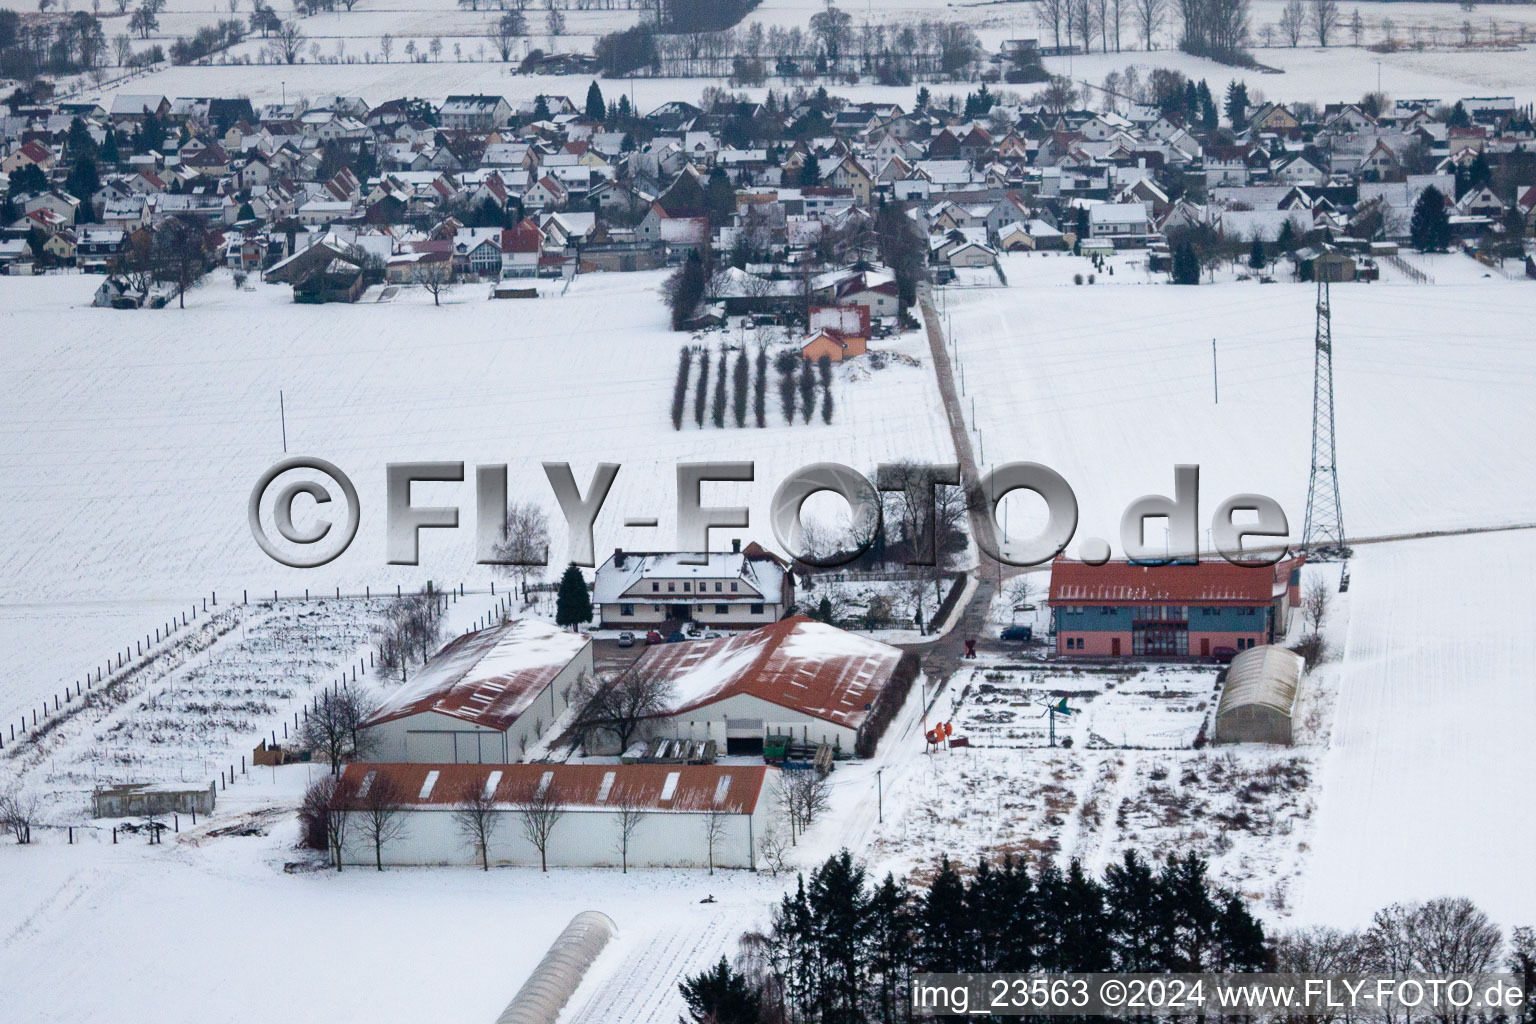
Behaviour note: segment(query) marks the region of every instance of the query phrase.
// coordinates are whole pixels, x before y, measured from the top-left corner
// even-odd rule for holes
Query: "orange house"
[[[824,354],[834,362],[839,362],[846,358],[864,354],[867,350],[867,339],[863,336],[855,334],[847,334],[831,328],[823,328],[812,335],[810,339],[802,348],[802,356],[806,361],[817,362]]]

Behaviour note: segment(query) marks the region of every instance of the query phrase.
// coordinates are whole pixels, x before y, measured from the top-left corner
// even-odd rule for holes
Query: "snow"
[[[25,669],[0,679],[0,711],[34,706],[103,661],[109,653],[214,589],[225,602],[249,595],[415,590],[431,580],[488,589],[491,570],[474,564],[474,467],[481,463],[509,463],[510,499],[538,502],[550,517],[552,560],[566,560],[567,532],[539,463],[568,460],[583,490],[599,460],[623,465],[597,523],[596,550],[670,548],[675,526],[676,462],[737,458],[757,463],[753,483],[704,485],[704,503],[749,506],[753,526],[733,535],[774,546],[766,515],[772,492],[790,472],[814,461],[841,461],[871,473],[878,462],[951,458],[938,391],[925,367],[926,343],[916,333],[881,344],[901,356],[881,370],[835,379],[837,422],[785,425],[774,407],[767,428],[672,428],[668,413],[679,348],[689,337],[671,333],[657,291],[664,273],[578,276],[562,298],[491,302],[479,286],[456,287],[438,309],[418,288],[344,308],[294,305],[285,286],[236,290],[222,273],[188,296],[187,310],[115,311],[88,307],[97,278],[79,275],[0,279],[0,474],[7,482],[0,504],[9,539],[1,559],[0,657]],[[278,392],[282,390],[288,452],[320,455],[350,474],[363,505],[359,534],[345,554],[319,570],[290,570],[260,553],[246,524],[244,507],[258,475],[284,456]],[[464,461],[467,482],[416,484],[414,503],[459,505],[460,529],[421,531],[421,566],[385,564],[384,465],[409,460]],[[656,529],[621,527],[624,517],[656,515]],[[715,530],[711,544],[727,547],[734,532]],[[312,514],[301,501],[295,518],[302,529]]]

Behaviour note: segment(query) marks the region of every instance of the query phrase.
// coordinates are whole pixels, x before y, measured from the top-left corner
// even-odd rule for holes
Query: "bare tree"
[[[488,853],[489,845],[501,822],[497,809],[494,792],[487,783],[471,780],[466,782],[459,796],[457,808],[454,813],[454,819],[460,835],[468,846],[477,852],[482,862],[482,869],[488,872]]]
[[[387,63],[391,60],[394,44],[394,37],[388,33],[383,33],[380,38],[380,49],[384,62]]]
[[[401,836],[406,826],[405,807],[405,792],[393,776],[379,771],[373,771],[366,774],[353,803],[362,837],[373,847],[377,870],[382,872],[382,849]]]
[[[595,731],[610,732],[617,738],[621,754],[638,737],[648,721],[670,710],[672,690],[670,680],[636,663],[608,682],[585,679],[578,682],[572,701],[577,708],[574,718],[574,727],[584,738]]]
[[[297,20],[292,18],[280,25],[267,44],[267,51],[274,61],[291,65],[296,63],[306,38]]]
[[[540,851],[541,871],[547,871],[547,851],[553,831],[565,812],[561,805],[552,773],[546,773],[536,786],[514,804],[523,836]]]
[[[184,295],[203,278],[207,271],[207,253],[208,233],[201,221],[192,217],[178,216],[169,218],[155,230],[150,250],[151,272],[155,281],[171,285],[180,307],[184,308]]]
[[[1156,33],[1161,27],[1166,16],[1167,8],[1167,0],[1132,0],[1133,14],[1141,33],[1145,49],[1149,50],[1153,49],[1153,40]]]
[[[526,34],[526,19],[521,10],[513,9],[505,12],[497,19],[490,23],[486,38],[493,46],[503,62],[508,62],[515,48],[517,40]]]
[[[1341,24],[1341,15],[1337,0],[1312,0],[1311,17],[1312,28],[1320,46],[1327,47],[1334,30]]]
[[[778,796],[790,828],[790,841],[794,844],[826,809],[829,798],[827,778],[819,772],[812,770],[783,771],[779,774]]]
[[[11,833],[19,845],[31,844],[31,834],[39,809],[39,799],[34,795],[22,793],[19,789],[13,788],[0,795],[0,830]]]
[[[1321,579],[1312,579],[1307,587],[1302,602],[1302,610],[1307,633],[1315,633],[1319,631],[1326,616],[1331,600],[1332,592],[1327,582]]]
[[[634,837],[648,810],[647,806],[641,802],[633,791],[625,789],[611,805],[618,818],[619,831],[615,841],[615,851],[621,854],[621,873],[627,873],[628,854]]]
[[[771,877],[775,877],[788,868],[789,839],[777,821],[770,820],[757,846],[763,863]]]
[[[1040,0],[1036,8],[1036,16],[1042,28],[1051,33],[1055,47],[1059,49],[1062,45],[1062,34],[1065,27],[1070,42],[1070,24],[1068,20],[1068,0]]]
[[[326,806],[326,834],[332,858],[337,871],[341,872],[343,868],[343,854],[349,828],[352,823],[352,800],[347,785],[340,777],[331,776],[330,799]]]
[[[508,505],[500,539],[494,550],[498,570],[516,577],[520,584],[525,584],[533,568],[547,566],[549,555],[549,534],[548,517],[540,506],[532,502],[513,502]]]
[[[1287,0],[1281,12],[1279,20],[1279,26],[1283,36],[1292,48],[1298,46],[1306,26],[1307,14],[1304,0]]]
[[[414,283],[420,285],[432,295],[435,306],[440,305],[440,295],[452,281],[452,264],[446,260],[433,259],[418,261],[412,275]]]
[[[339,783],[339,775],[325,774],[308,786],[298,811],[300,830],[300,846],[308,849],[329,851],[331,847],[329,828],[331,809]]]
[[[360,728],[373,709],[373,703],[353,687],[325,691],[308,710],[299,731],[298,744],[313,756],[328,763],[333,774],[339,773],[342,764],[349,760],[364,756],[372,741],[371,736]]]
[[[707,850],[708,873],[712,875],[715,864],[715,853],[718,846],[727,836],[730,817],[728,813],[717,807],[712,807],[705,813],[704,824],[705,838]]]

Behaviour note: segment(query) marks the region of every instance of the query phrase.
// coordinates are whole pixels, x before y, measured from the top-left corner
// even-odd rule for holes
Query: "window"
[[[760,603],[755,603],[750,606],[750,614],[762,614],[764,611],[764,604]]]
[[[1205,607],[1201,609],[1204,616],[1213,616],[1217,614],[1217,609],[1213,607]]]
[[[651,586],[651,592],[659,592],[660,586],[659,582],[652,581]]]
[[[634,606],[631,604],[621,604],[620,609],[621,616],[633,616],[634,612]]]
[[[668,592],[675,592],[676,584],[670,581],[667,585]]]
[[[714,585],[714,589],[716,593],[722,592],[723,587],[722,582],[716,582]]]
[[[685,581],[683,584],[683,588],[684,592],[691,592],[691,583]]]
[[[738,583],[733,581],[730,585],[730,589],[732,593],[738,592]]]
[[[1103,606],[1100,610],[1100,615],[1111,615],[1115,614],[1116,609],[1111,606]]]
[[[729,606],[726,604],[716,604],[714,607],[715,614],[720,615],[725,615],[729,613]]]

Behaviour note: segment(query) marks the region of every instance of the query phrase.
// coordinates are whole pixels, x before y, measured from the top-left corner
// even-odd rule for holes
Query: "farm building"
[[[1238,652],[1274,641],[1286,632],[1290,611],[1299,601],[1301,556],[1252,569],[1216,559],[1145,566],[1126,561],[1112,561],[1099,566],[1061,559],[1053,563],[1049,595],[1059,655],[1092,657],[1214,657],[1227,651]]]
[[[1304,659],[1294,652],[1274,645],[1262,645],[1245,651],[1235,657],[1228,669],[1216,714],[1213,738],[1216,743],[1253,742],[1290,745],[1292,741],[1292,716],[1299,682],[1304,666]]]
[[[661,732],[676,738],[712,740],[729,754],[761,753],[766,735],[788,735],[803,743],[826,743],[844,752],[868,755],[918,673],[917,657],[890,646],[798,615],[735,637],[653,646],[636,663],[634,671],[659,674],[671,684],[675,710],[658,723]]]
[[[373,743],[372,754],[382,760],[421,763],[506,764],[520,759],[523,751],[565,710],[570,689],[581,676],[593,673],[591,638],[532,619],[523,619],[460,636],[440,650],[414,679],[393,693],[363,726]]]
[[[736,541],[731,552],[708,552],[705,564],[687,564],[679,553],[631,553],[619,549],[597,569],[592,597],[605,629],[650,629],[666,623],[697,622],[707,626],[748,627],[775,622],[794,604],[794,581],[786,563],[754,542],[742,549]]]
[[[622,816],[641,814],[630,835],[627,864],[634,867],[705,867],[756,868],[756,849],[771,817],[776,770],[763,765],[728,766],[555,764],[486,765],[353,763],[345,768],[340,792],[353,808],[365,806],[370,792],[385,779],[393,788],[392,800],[404,807],[400,835],[384,845],[381,860],[390,865],[479,864],[481,851],[465,839],[456,813],[471,791],[492,797],[494,828],[488,843],[488,861],[499,865],[540,866],[540,853],[521,825],[533,805],[556,808],[545,854],[549,865],[565,867],[619,867]],[[375,850],[361,828],[348,825],[343,845],[343,864],[374,864]]]

